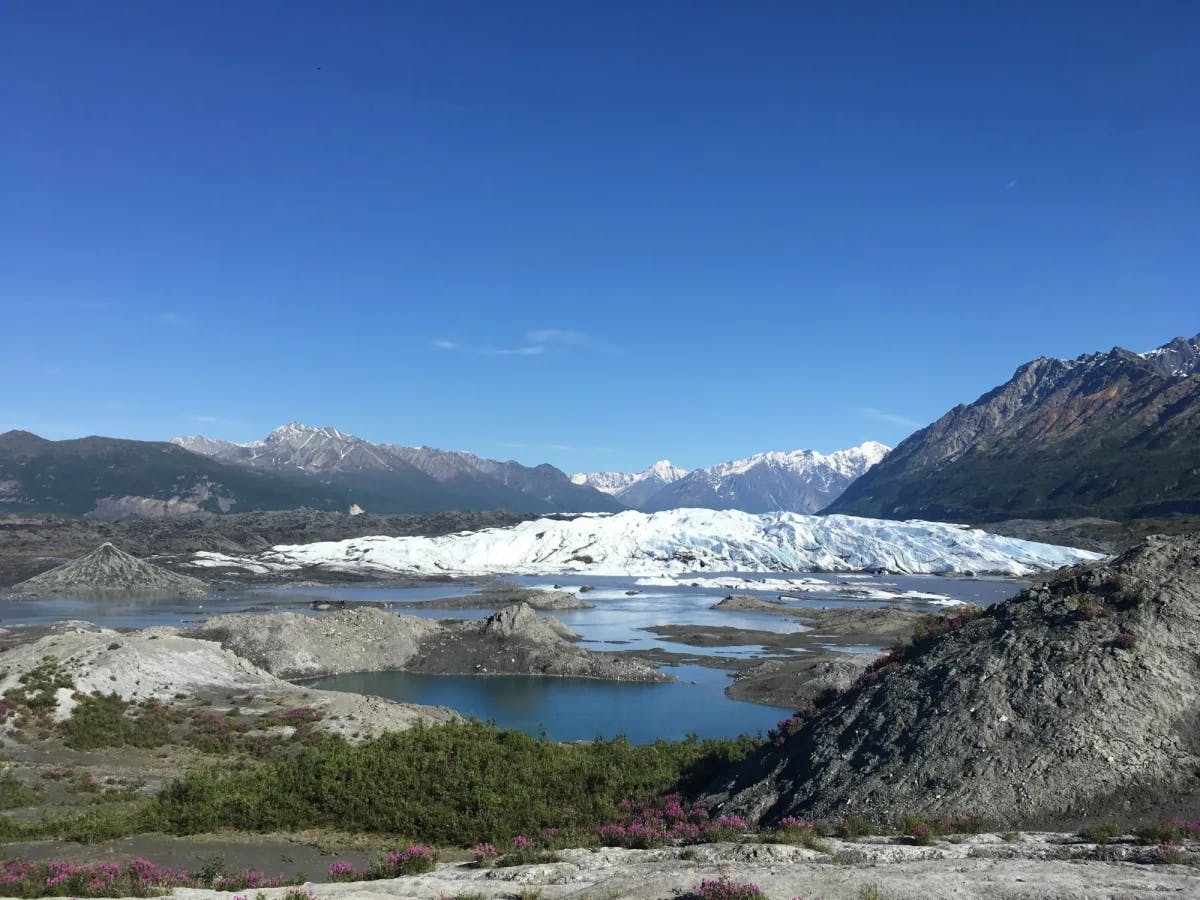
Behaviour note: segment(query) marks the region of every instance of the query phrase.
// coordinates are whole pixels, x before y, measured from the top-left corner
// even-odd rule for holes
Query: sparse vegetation
[[[1102,846],[1125,832],[1117,825],[1112,823],[1104,823],[1091,826],[1080,831],[1079,836],[1082,840]]]
[[[17,778],[11,768],[6,768],[0,774],[0,809],[12,809],[31,805],[40,802],[43,796],[41,792],[26,785]]]
[[[766,896],[757,884],[734,881],[727,876],[723,875],[716,879],[706,879],[700,882],[693,890],[691,896],[696,900],[757,900]]]

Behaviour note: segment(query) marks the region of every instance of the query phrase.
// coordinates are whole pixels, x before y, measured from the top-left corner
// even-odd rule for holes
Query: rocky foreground
[[[1105,816],[1121,819],[1200,812],[1200,679],[1196,649],[1200,644],[1200,533],[1152,538],[1108,565],[1073,572],[988,609],[959,616],[882,660],[822,710],[810,711],[781,747],[769,747],[713,786],[706,801],[714,808],[768,824],[785,816],[817,818],[850,813],[888,821],[907,815],[954,817],[975,814],[1008,824],[1082,821]]]
[[[601,848],[559,851],[554,862],[503,868],[476,868],[469,864],[444,865],[429,874],[379,881],[307,885],[317,898],[395,898],[399,900],[446,900],[450,898],[571,898],[593,900],[664,900],[692,896],[701,881],[728,878],[735,883],[756,885],[766,900],[861,900],[872,897],[890,900],[932,900],[970,898],[1001,900],[1194,897],[1200,889],[1200,876],[1191,865],[1197,858],[1195,847],[1180,848],[1177,864],[1165,864],[1160,847],[1095,847],[1062,834],[968,835],[959,843],[922,847],[881,839],[856,842],[830,840],[818,850],[777,844],[723,844],[652,850]],[[172,895],[182,898],[228,900],[228,893],[182,889]],[[265,891],[268,900],[285,897],[286,888]]]

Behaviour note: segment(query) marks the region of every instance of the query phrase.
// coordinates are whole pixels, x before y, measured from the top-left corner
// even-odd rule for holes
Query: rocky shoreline
[[[552,617],[538,617],[526,602],[511,604],[484,620],[435,620],[365,608],[330,611],[315,617],[286,612],[263,615],[228,615],[215,617],[187,634],[214,642],[282,678],[304,678],[352,672],[401,671],[431,674],[517,674],[581,677],[623,681],[658,682],[671,680],[652,666],[627,656],[591,651],[575,645],[579,637]]]

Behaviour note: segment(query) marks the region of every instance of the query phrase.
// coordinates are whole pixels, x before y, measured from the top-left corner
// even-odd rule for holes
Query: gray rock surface
[[[527,604],[517,604],[505,608],[483,621],[442,622],[447,627],[422,641],[419,655],[405,669],[432,674],[529,674],[578,677],[625,681],[658,682],[673,680],[648,663],[622,655],[596,652],[576,646],[579,636],[553,617],[537,617]]]
[[[579,636],[553,617],[538,618],[530,607],[521,603],[506,607],[484,621],[427,619],[368,608],[355,608],[314,616],[291,613],[217,616],[186,633],[190,636],[215,642],[277,676],[293,678],[366,671],[406,671],[436,674],[525,674],[587,677],[616,680],[655,681],[671,680],[649,664],[611,654],[598,653],[575,646]]]
[[[229,697],[234,692],[252,697],[257,707],[314,706],[326,714],[318,728],[350,737],[361,737],[408,728],[419,722],[430,724],[460,720],[460,715],[446,708],[396,703],[377,697],[310,689],[286,682],[245,658],[213,642],[186,635],[174,628],[155,628],[137,632],[118,632],[79,621],[38,628],[17,626],[4,637],[14,644],[4,654],[4,668],[0,673],[0,694],[19,685],[27,674],[48,658],[58,659],[80,693],[113,693],[130,702],[154,698],[170,703]],[[76,703],[72,689],[59,689],[53,714],[59,721],[69,716]],[[0,732],[17,727],[12,719],[0,724]]]
[[[318,616],[287,613],[260,615],[225,615],[211,618],[190,633],[196,637],[213,641],[279,677],[291,678],[364,671],[402,670],[416,655],[421,640],[442,629],[436,621],[413,616],[397,615],[371,608],[355,608]]]
[[[766,612],[774,614],[795,615],[797,610],[792,607],[788,607],[777,601],[768,600],[747,594],[730,594],[711,607],[714,609],[736,611],[751,611]]]
[[[597,848],[560,851],[557,861],[532,865],[481,869],[468,864],[444,864],[428,874],[370,882],[307,885],[317,898],[423,900],[468,897],[507,900],[523,896],[557,900],[658,900],[690,896],[701,880],[725,878],[757,884],[767,900],[820,897],[824,900],[862,900],[865,896],[894,900],[1049,900],[1105,900],[1195,896],[1200,879],[1189,865],[1157,865],[1156,848],[1113,848],[1112,861],[1096,854],[1096,847],[1071,843],[1066,835],[1036,834],[1005,842],[996,835],[966,836],[962,843],[920,847],[889,841],[844,842],[830,839],[821,851],[783,845],[753,843],[645,850]],[[171,896],[186,900],[227,900],[228,894],[179,888]],[[281,900],[288,889],[265,890],[267,900]],[[1182,854],[1190,860],[1197,854],[1190,845]]]
[[[768,823],[783,816],[820,817],[855,813],[880,820],[908,814],[950,816],[978,813],[1008,825],[1076,820],[1106,815],[1121,819],[1161,815],[1168,809],[1193,817],[1200,808],[1200,563],[1200,533],[1169,538],[1153,537],[1107,566],[1075,571],[993,607],[951,633],[919,643],[893,668],[863,678],[778,748],[767,749],[711,786],[707,800],[712,807]]]
[[[15,585],[12,590],[15,595],[25,597],[53,597],[100,593],[110,593],[140,595],[202,595],[208,591],[204,582],[196,578],[176,574],[124,552],[110,543],[104,543],[92,552]]]
[[[522,602],[539,611],[591,609],[594,605],[569,592],[512,586],[485,587],[473,594],[427,601],[412,601],[395,603],[393,607],[403,609],[485,609],[502,607],[511,604]]]

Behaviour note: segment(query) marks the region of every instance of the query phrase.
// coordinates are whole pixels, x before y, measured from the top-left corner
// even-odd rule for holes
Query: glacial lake
[[[438,676],[391,672],[336,675],[305,681],[307,687],[376,695],[392,700],[450,707],[465,715],[531,734],[543,733],[560,741],[590,740],[600,736],[611,738],[623,733],[631,743],[648,743],[658,739],[681,739],[692,733],[706,739],[764,732],[788,713],[783,709],[728,699],[722,692],[730,680],[728,672],[695,665],[663,667],[679,681],[662,684],[619,683],[585,679],[518,676]]]
[[[403,701],[447,706],[467,715],[535,734],[542,730],[558,740],[587,740],[624,734],[634,743],[687,736],[726,737],[766,730],[787,712],[783,709],[729,699],[723,692],[730,679],[727,671],[695,665],[664,666],[678,681],[666,684],[642,684],[528,676],[442,676],[399,673],[362,673],[327,677],[306,683],[315,687],[371,694]],[[936,600],[903,594],[935,595],[989,605],[1017,593],[1026,583],[1008,579],[772,573],[767,575],[735,573],[729,577],[750,579],[735,587],[707,585],[704,580],[720,573],[705,573],[693,584],[682,578],[675,584],[639,584],[637,577],[521,576],[504,579],[525,586],[577,592],[585,584],[592,589],[580,595],[595,606],[589,609],[553,613],[582,636],[582,646],[597,650],[662,650],[691,655],[755,656],[762,649],[754,646],[691,647],[645,631],[651,625],[716,625],[775,632],[796,631],[800,626],[789,617],[757,612],[715,610],[711,607],[729,593],[750,593],[765,599],[780,599],[791,609],[827,606],[876,607],[886,602],[930,612],[953,609]],[[289,612],[323,616],[313,605],[369,604],[387,608],[413,601],[419,608],[394,611],[431,618],[484,618],[495,609],[438,609],[436,600],[475,592],[475,582],[439,583],[416,586],[357,585],[231,590],[196,598],[169,598],[135,601],[114,598],[35,600],[0,599],[0,641],[6,626],[77,620],[117,629],[137,629],[154,626],[187,627],[219,614]],[[811,578],[804,592],[782,588],[764,579]]]

